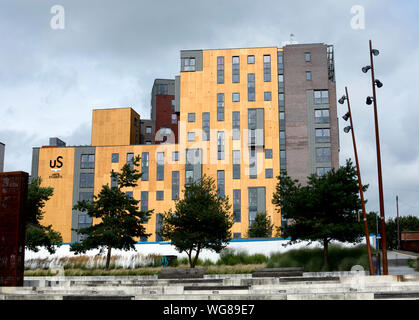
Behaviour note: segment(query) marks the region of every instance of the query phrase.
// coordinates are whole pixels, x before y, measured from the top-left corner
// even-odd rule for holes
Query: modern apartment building
[[[53,140],[49,146],[33,148],[32,176],[42,176],[44,184],[54,188],[54,195],[46,204],[43,223],[50,224],[62,234],[65,242],[79,241],[80,237],[75,230],[95,223],[88,216],[71,209],[78,200],[92,198],[104,184],[112,185],[111,170],[118,171],[137,154],[141,156],[141,171],[143,175],[137,188],[127,188],[126,192],[138,199],[143,210],[155,210],[145,227],[151,237],[142,241],[161,241],[156,232],[161,226],[161,214],[174,206],[174,201],[182,197],[183,185],[207,174],[216,180],[219,197],[229,196],[234,222],[232,232],[235,238],[244,238],[257,212],[266,213],[276,227],[281,225],[281,216],[271,203],[280,170],[285,170],[293,177],[305,182],[310,173],[322,174],[334,167],[338,167],[339,150],[333,53],[333,47],[322,44],[301,44],[276,47],[197,50],[184,50],[180,52],[181,64],[180,75],[173,80],[155,79],[151,97],[151,120],[142,120],[132,108],[125,108],[93,110],[92,137],[91,146],[60,146]],[[157,134],[148,144],[143,142],[144,125]]]

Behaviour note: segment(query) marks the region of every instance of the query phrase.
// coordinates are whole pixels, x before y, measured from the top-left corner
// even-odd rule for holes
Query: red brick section
[[[156,126],[155,131],[156,134],[161,127],[168,127],[174,132],[175,136],[175,143],[178,143],[178,123],[172,124],[171,116],[174,112],[172,109],[172,101],[176,97],[173,95],[156,95]],[[159,144],[164,141],[155,141],[156,144]]]

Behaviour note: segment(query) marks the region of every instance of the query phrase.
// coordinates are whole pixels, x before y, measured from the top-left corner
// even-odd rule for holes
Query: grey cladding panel
[[[31,174],[31,178],[34,178],[38,176],[39,157],[39,148],[33,148],[32,159]],[[1,171],[1,166],[0,169]]]
[[[182,50],[181,53],[181,59],[184,58],[195,58],[195,64],[196,68],[195,71],[202,71],[203,69],[203,51],[201,50]]]
[[[180,112],[180,76],[176,76],[175,79],[175,112],[178,113]]]

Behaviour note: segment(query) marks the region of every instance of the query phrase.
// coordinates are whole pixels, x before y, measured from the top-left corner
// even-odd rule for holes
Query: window
[[[134,125],[138,130],[138,118],[134,118]]]
[[[94,173],[80,173],[80,188],[93,188],[94,186]]]
[[[250,179],[257,179],[257,154],[256,149],[250,149],[249,156],[249,173]]]
[[[273,178],[273,170],[272,168],[269,168],[265,169],[265,177],[266,179],[271,178]]]
[[[146,126],[146,132],[147,134],[151,134],[152,132],[152,127],[150,126]]]
[[[93,218],[86,214],[79,213],[78,218],[78,229],[82,229],[87,228],[92,226]],[[79,235],[82,236],[86,236],[83,234]]]
[[[223,84],[224,82],[224,57],[222,56],[218,57],[217,58],[217,83],[219,84]]]
[[[125,192],[125,193],[128,199],[133,200],[133,192],[132,191],[129,191]]]
[[[233,192],[233,222],[241,222],[241,190],[239,189],[234,189]]]
[[[194,175],[192,170],[186,170],[185,173],[185,183],[188,184],[192,183],[194,179]]]
[[[240,112],[236,111],[233,111],[232,114],[233,124],[232,122],[233,127],[232,138],[234,140],[240,140]]]
[[[270,82],[271,80],[271,56],[269,55],[265,55],[263,56],[264,68],[264,82]]]
[[[196,69],[196,62],[194,57],[188,57],[186,58],[182,58],[181,61],[181,71],[195,71]]]
[[[255,62],[255,56],[253,55],[248,55],[247,58],[247,63],[250,64],[254,64]]]
[[[315,123],[329,123],[330,119],[329,118],[329,110],[327,109],[316,109],[315,112]]]
[[[157,166],[156,179],[157,181],[161,181],[164,180],[164,152],[157,152],[157,160],[156,162]]]
[[[271,101],[272,99],[272,95],[270,91],[266,92],[264,92],[264,101]]]
[[[316,173],[318,176],[322,176],[324,175],[332,169],[329,167],[317,167],[316,169]]]
[[[141,201],[140,199],[141,209],[139,209],[143,212],[147,212],[148,210],[148,191],[141,191]],[[144,223],[146,223],[148,222],[148,218],[146,217],[145,216]]]
[[[314,104],[328,104],[329,102],[328,90],[318,90],[314,91]]]
[[[279,88],[283,88],[284,86],[284,75],[278,75],[278,84]]]
[[[224,93],[218,93],[217,96],[217,121],[224,121]]]
[[[280,153],[280,169],[282,170],[286,170],[286,152],[285,150],[281,150]]]
[[[279,107],[282,108],[285,106],[284,95],[283,93],[279,93],[278,98]]]
[[[203,112],[202,115],[202,141],[209,141],[210,139],[210,113],[208,112]]]
[[[141,179],[143,181],[148,181],[149,175],[149,153],[147,152],[143,152],[141,158],[141,170],[142,174]]]
[[[118,174],[117,172],[115,176],[111,175],[111,188],[117,188],[118,186]]]
[[[318,147],[320,148],[316,148],[316,161],[319,162],[330,162],[331,160],[331,152],[330,147]]]
[[[195,122],[195,113],[188,113],[188,122]]]
[[[265,149],[265,159],[272,159],[273,154],[272,153],[272,149]]]
[[[224,133],[223,131],[219,131],[218,133],[217,131],[217,159],[220,160],[224,160],[224,155],[225,157],[224,150]]]
[[[233,150],[233,179],[240,179],[240,156],[241,158],[240,150]]]
[[[149,140],[147,140],[145,144],[147,145],[151,145],[153,143]]]
[[[131,169],[133,166],[134,154],[132,153],[127,153],[126,158],[126,163],[130,165]]]
[[[157,201],[161,201],[164,200],[164,191],[156,191],[156,199]]]
[[[148,241],[148,237],[146,236],[140,236],[140,242],[147,242]]]
[[[253,73],[249,73],[248,76],[248,101],[255,101],[255,74]]]
[[[217,173],[217,192],[218,198],[224,198],[225,196],[225,171],[223,170],[218,170]]]
[[[280,129],[285,129],[285,112],[279,112],[279,125]]]
[[[92,169],[94,168],[95,160],[95,155],[93,154],[82,154],[81,157],[81,164],[80,168],[83,169]]]
[[[172,171],[172,200],[179,200],[179,171]]]
[[[119,153],[112,153],[111,159],[112,163],[118,163],[119,161]]]
[[[284,67],[283,62],[283,52],[278,52],[278,69],[279,73],[281,73],[282,75]]]
[[[161,95],[167,95],[168,93],[168,84],[156,84],[156,94]]]
[[[240,232],[238,233],[233,233],[233,239],[241,239],[241,233]]]
[[[172,154],[172,161],[179,161],[179,152],[177,151],[173,151]]]
[[[326,143],[330,142],[330,129],[328,128],[322,128],[318,129],[315,129],[315,142],[318,143]]]
[[[285,141],[286,141],[285,131],[281,130],[280,133],[280,145],[285,145]]]
[[[306,71],[306,80],[312,80],[311,75],[311,71]]]
[[[305,55],[305,60],[306,62],[310,62],[311,60],[311,53],[310,52],[306,52]]]
[[[188,141],[195,141],[195,132],[188,132]]]
[[[177,124],[177,116],[174,112],[172,115],[171,113],[171,123],[173,124]]]
[[[94,199],[93,198],[94,193],[92,192],[80,192],[79,195],[79,201],[85,201],[90,202]]]
[[[175,111],[175,99],[171,100],[171,110],[174,111]]]
[[[233,56],[232,59],[232,82],[235,83],[239,83],[240,81],[240,58],[237,56]]]
[[[232,96],[232,101],[235,102],[239,102],[240,100],[240,93],[233,93]]]

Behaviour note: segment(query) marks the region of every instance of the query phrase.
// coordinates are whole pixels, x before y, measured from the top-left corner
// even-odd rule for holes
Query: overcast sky
[[[377,0],[373,1],[333,0],[314,1],[242,0],[110,1],[100,0],[1,0],[0,6],[0,141],[6,144],[5,171],[23,170],[30,173],[32,147],[46,145],[50,137],[59,137],[69,145],[90,145],[92,109],[99,107],[131,106],[144,118],[150,118],[150,92],[155,78],[174,78],[180,70],[179,50],[263,46],[280,46],[293,35],[299,43],[321,42],[334,45],[337,91],[338,99],[344,92],[344,87],[348,85],[363,181],[369,183],[367,211],[379,211],[373,108],[365,104],[365,97],[371,94],[370,74],[363,74],[360,67],[369,64],[368,39],[381,53],[375,60],[376,75],[385,85],[377,91],[382,159],[385,208],[386,216],[393,217],[396,213],[395,196],[399,194],[399,208],[402,215],[412,214],[419,215],[419,100],[416,96],[418,86],[416,77],[419,73],[419,2],[407,0]],[[54,16],[51,12],[52,5],[63,5],[65,12],[65,29],[52,29],[50,22]],[[340,131],[340,163],[353,156],[351,136]],[[359,11],[351,13],[351,7],[361,5],[365,11],[365,29],[355,28]],[[347,111],[345,106],[338,105],[339,125],[341,129],[347,124],[340,117]]]

